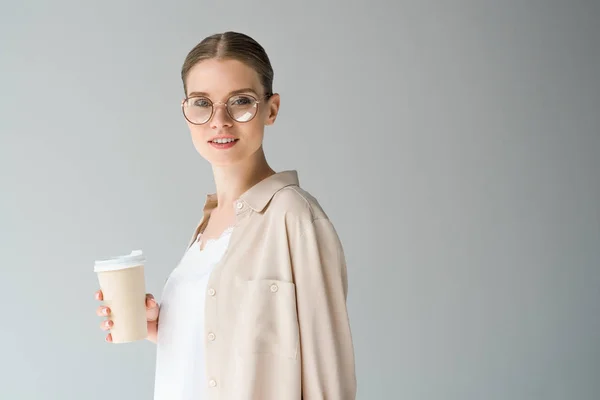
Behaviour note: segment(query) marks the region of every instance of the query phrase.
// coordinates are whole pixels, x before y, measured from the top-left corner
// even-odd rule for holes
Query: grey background
[[[153,391],[155,346],[148,342],[117,346],[104,343],[93,293],[99,286],[92,270],[94,259],[142,248],[148,255],[147,288],[159,297],[164,280],[178,261],[199,217],[205,193],[213,190],[211,169],[194,149],[179,109],[182,92],[179,70],[187,52],[206,35],[232,29],[250,34],[267,49],[275,70],[275,88],[282,96],[282,110],[276,125],[266,130],[266,155],[276,170],[298,169],[302,185],[318,198],[338,229],[346,250],[350,281],[348,306],[353,328],[360,399],[600,399],[600,5],[595,1],[313,2],[171,2],[159,5],[141,1],[114,2],[40,1],[3,1],[0,7],[0,249],[1,253],[0,399],[150,399]]]

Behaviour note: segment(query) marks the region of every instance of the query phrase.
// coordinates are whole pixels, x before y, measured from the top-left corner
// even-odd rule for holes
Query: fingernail
[[[106,327],[110,327],[110,321],[106,321],[105,324]]]
[[[104,315],[108,315],[109,314],[108,309],[104,309],[103,312]]]

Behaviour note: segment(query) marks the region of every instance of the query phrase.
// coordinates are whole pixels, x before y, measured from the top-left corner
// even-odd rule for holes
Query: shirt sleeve
[[[302,400],[326,399],[331,400],[353,400],[356,396],[356,384],[354,352],[349,319],[346,303],[348,288],[348,282],[344,252],[336,230],[327,217],[300,223],[290,239],[291,258],[296,289],[296,297],[300,337],[300,348],[302,383]]]

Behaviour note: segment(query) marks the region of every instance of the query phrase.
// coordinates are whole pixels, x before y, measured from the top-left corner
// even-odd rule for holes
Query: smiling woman
[[[182,102],[182,110],[189,127],[195,148],[211,165],[223,167],[238,164],[243,160],[251,160],[259,166],[267,166],[262,148],[265,127],[274,123],[278,112],[280,101],[279,95],[271,93],[271,80],[266,85],[252,65],[247,64],[243,57],[228,55],[225,47],[221,47],[221,53],[211,58],[205,58],[206,52],[200,53],[198,49],[192,50],[183,68],[182,74],[186,96]],[[235,139],[232,143],[215,143],[224,139]],[[226,153],[214,150],[228,150]],[[190,59],[197,60],[193,64]],[[263,66],[262,70],[270,70]],[[205,47],[201,46],[211,54]]]
[[[356,393],[354,353],[346,304],[348,281],[344,251],[336,230],[315,197],[300,187],[297,170],[275,172],[268,164],[263,150],[264,128],[275,123],[280,105],[280,96],[272,90],[273,72],[267,53],[255,40],[241,33],[227,32],[208,37],[191,50],[184,62],[181,74],[185,94],[181,106],[195,149],[212,166],[217,192],[207,196],[201,219],[180,262],[167,279],[159,307],[151,295],[148,301],[148,339],[157,343],[155,400],[212,399],[242,399],[279,400],[322,399],[353,400]],[[102,309],[97,312],[110,318],[110,310]]]

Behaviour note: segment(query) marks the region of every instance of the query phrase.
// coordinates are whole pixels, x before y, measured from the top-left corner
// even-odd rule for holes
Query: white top
[[[209,276],[214,267],[222,257],[228,245],[233,228],[228,228],[218,239],[208,240],[201,252],[198,240],[186,251],[177,268],[172,271],[163,289],[158,330],[154,396],[154,400],[206,400],[205,345],[204,319],[205,297]]]

